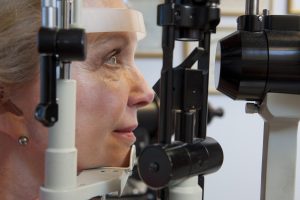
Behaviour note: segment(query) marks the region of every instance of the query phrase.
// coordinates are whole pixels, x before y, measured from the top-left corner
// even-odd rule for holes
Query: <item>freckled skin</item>
[[[77,146],[79,150],[79,169],[101,166],[128,166],[128,154],[133,141],[128,141],[118,138],[113,132],[118,129],[130,126],[137,124],[137,109],[142,106],[152,101],[153,97],[153,92],[147,85],[144,79],[134,65],[134,51],[136,44],[136,35],[132,33],[119,33],[117,37],[124,37],[129,42],[124,49],[120,51],[119,60],[120,64],[114,67],[102,65],[97,63],[100,67],[96,68],[90,60],[97,55],[89,56],[85,63],[76,63],[72,74],[73,78],[77,80],[78,89],[77,98],[77,112],[81,114],[77,116],[77,123],[76,132],[78,133]],[[109,44],[107,49],[114,47],[119,48],[118,41],[112,40]],[[88,49],[93,55],[93,49],[99,47],[89,47]],[[89,40],[93,40],[93,35],[89,35]]]

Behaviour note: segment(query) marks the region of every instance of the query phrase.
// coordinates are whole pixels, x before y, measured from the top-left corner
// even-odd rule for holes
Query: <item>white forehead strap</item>
[[[87,33],[104,32],[137,32],[137,39],[140,40],[146,36],[144,21],[142,13],[135,10],[130,9],[108,8],[82,8],[82,26],[86,31]]]

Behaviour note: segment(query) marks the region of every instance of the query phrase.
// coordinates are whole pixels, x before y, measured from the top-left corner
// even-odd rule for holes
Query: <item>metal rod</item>
[[[57,17],[56,19],[57,14],[57,5],[56,0],[42,0],[42,27],[55,28],[56,26]]]
[[[70,79],[71,67],[71,63],[69,62],[62,62],[59,68],[59,77],[57,78],[62,79]]]
[[[263,9],[263,16],[268,16],[270,13],[271,12],[267,9]]]
[[[162,43],[163,49],[163,65],[161,73],[160,88],[160,96],[161,100],[160,107],[159,133],[159,142],[165,144],[171,144],[172,126],[172,98],[173,94],[172,89],[172,80],[173,78],[172,73],[173,61],[174,39],[174,27],[163,27],[163,39]]]
[[[63,17],[62,22],[63,22],[62,26],[64,29],[68,29],[70,28],[71,18],[71,4],[70,0],[64,0],[63,3],[63,8],[62,6],[63,11],[63,15],[62,15]]]
[[[71,20],[71,8],[72,8],[70,0],[59,0],[57,1],[58,13],[58,28],[69,29]]]
[[[246,5],[245,14],[248,15],[259,15],[259,0],[246,0]]]
[[[83,26],[80,24],[82,23],[80,17],[81,11],[82,5],[83,7],[82,2],[84,0],[73,0],[72,7],[72,11],[71,16],[72,14],[71,25],[73,27],[79,27]]]
[[[171,138],[173,130],[172,123],[172,107],[173,105],[172,100],[173,94],[172,90],[173,86],[172,87],[173,75],[172,71],[173,65],[173,55],[175,39],[175,28],[172,26],[164,26],[162,29],[162,38],[163,60],[163,64],[161,72],[160,89],[160,97],[159,130],[158,139],[159,143],[166,144],[171,144]],[[169,187],[157,191],[157,195],[158,199],[165,200],[169,200]],[[175,0],[165,0],[165,3],[173,3]]]
[[[199,111],[198,128],[198,132],[197,137],[200,138],[206,138],[207,119],[208,107],[208,94],[209,74],[209,68],[210,48],[210,33],[205,33],[204,35],[204,39],[199,41],[199,47],[200,47],[204,48],[206,52],[206,56],[200,60],[198,62],[198,69],[200,69],[204,71],[203,78],[203,92],[201,101],[202,103],[201,110]]]
[[[59,0],[58,3],[58,10],[59,14],[58,23],[58,28],[67,29],[71,28],[70,27],[72,15],[72,10],[73,6],[72,5],[72,1],[68,0]],[[70,62],[65,61],[60,64],[60,71],[59,78],[62,79],[70,79]]]

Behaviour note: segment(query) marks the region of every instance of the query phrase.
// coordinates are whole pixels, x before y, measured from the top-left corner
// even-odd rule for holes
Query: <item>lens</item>
[[[214,76],[215,88],[218,88],[219,86],[220,73],[221,69],[220,70],[221,66],[221,49],[220,42],[218,42],[216,50],[215,65]]]

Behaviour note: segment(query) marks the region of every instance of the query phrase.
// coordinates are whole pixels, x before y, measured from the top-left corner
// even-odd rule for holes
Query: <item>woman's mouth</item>
[[[130,126],[114,130],[114,135],[115,135],[119,138],[126,141],[132,145],[136,140],[136,138],[133,132],[136,129],[137,125],[132,125],[134,126]]]

